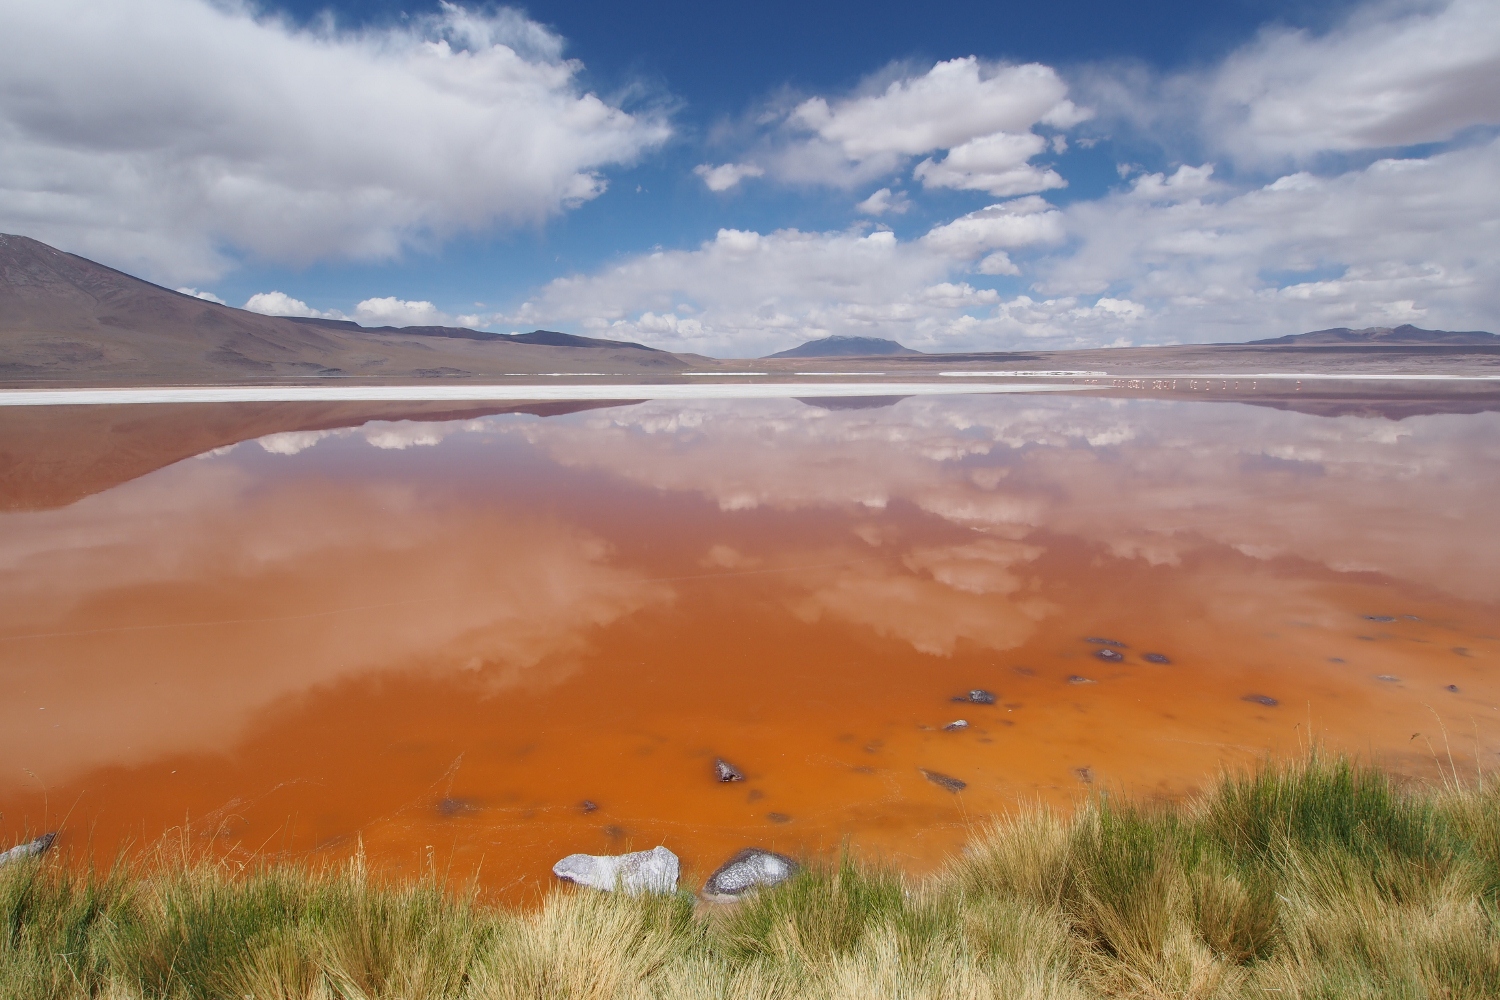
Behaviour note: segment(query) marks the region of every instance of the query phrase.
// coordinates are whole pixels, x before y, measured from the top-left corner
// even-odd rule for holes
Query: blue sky
[[[346,316],[368,323],[448,322],[506,331],[543,326],[720,355],[757,355],[830,333],[889,336],[925,350],[1028,349],[1254,338],[1335,325],[1497,326],[1500,222],[1500,10],[1487,0],[1361,4],[1252,3],[1127,5],[1102,3],[893,5],[764,3],[755,5],[550,3],[521,8],[388,2],[262,5],[184,0],[0,0],[0,231],[21,232],[167,284],[265,311]]]

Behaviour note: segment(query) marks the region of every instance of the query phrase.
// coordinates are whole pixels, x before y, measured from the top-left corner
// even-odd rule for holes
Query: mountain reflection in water
[[[415,868],[435,858],[505,891],[539,884],[560,855],[667,844],[701,875],[743,845],[806,853],[851,842],[920,870],[955,849],[984,817],[1036,799],[1065,805],[1102,787],[1169,796],[1193,792],[1219,770],[1318,740],[1369,754],[1415,777],[1500,764],[1497,608],[1500,604],[1500,414],[1332,418],[1235,404],[1042,397],[959,397],[851,410],[790,401],[632,405],[547,417],[522,414],[292,431],[213,450],[56,509],[0,512],[0,831],[12,841],[66,819],[64,840],[106,856],[187,823],[194,841],[224,852],[368,852],[390,866]],[[745,782],[715,782],[716,758],[738,767]],[[183,411],[185,439],[206,423],[204,408]]]

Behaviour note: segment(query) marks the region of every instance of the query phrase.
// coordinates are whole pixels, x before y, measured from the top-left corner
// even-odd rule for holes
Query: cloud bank
[[[659,114],[632,115],[578,88],[579,64],[561,58],[561,39],[512,10],[477,13],[455,5],[384,30],[298,29],[240,5],[191,0],[48,0],[0,0],[0,230],[20,232],[166,280],[192,283],[221,276],[239,256],[292,265],[323,259],[385,260],[409,247],[463,232],[533,223],[602,193],[605,167],[632,162],[667,139],[669,127]]]

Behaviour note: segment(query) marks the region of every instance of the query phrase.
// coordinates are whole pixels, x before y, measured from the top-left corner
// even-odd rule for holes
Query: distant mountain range
[[[907,348],[893,340],[877,338],[835,335],[807,342],[794,348],[766,356],[770,358],[809,358],[875,356],[915,356],[924,353]]]
[[[281,378],[338,377],[393,381],[567,371],[651,375],[714,363],[710,359],[677,355],[641,345],[541,330],[509,336],[451,327],[366,328],[348,321],[266,316],[210,302],[164,288],[23,236],[0,235],[0,383],[175,384],[239,382]]]
[[[1376,327],[1359,329],[1335,328],[1248,342],[1253,345],[1319,346],[1417,346],[1440,345],[1478,346],[1500,346],[1500,335],[1481,331],[1458,332],[1420,329],[1409,324],[1392,328]]]
[[[505,336],[460,327],[364,327],[349,321],[260,315],[175,292],[25,237],[0,234],[0,383],[13,386],[217,384],[337,378],[401,384],[436,379],[489,379],[504,375],[573,373],[642,378],[693,371],[731,376],[748,364],[785,371],[834,359],[879,358],[888,372],[930,373],[932,365],[975,364],[1093,370],[1108,364],[1112,371],[1221,370],[1225,364],[1264,364],[1256,359],[1268,351],[1310,358],[1339,359],[1339,364],[1396,364],[1387,348],[1430,349],[1423,356],[1466,351],[1489,355],[1500,349],[1500,337],[1484,332],[1431,331],[1412,327],[1325,330],[1239,344],[1038,352],[922,353],[888,339],[831,335],[750,363],[671,353],[638,344],[542,330]]]

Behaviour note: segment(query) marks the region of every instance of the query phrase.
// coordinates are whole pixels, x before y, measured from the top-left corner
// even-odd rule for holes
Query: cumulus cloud
[[[915,168],[913,176],[926,187],[933,187],[983,191],[996,196],[1007,196],[1065,187],[1066,183],[1056,171],[1031,164],[1028,160],[1050,148],[1044,137],[1031,133],[1018,134],[998,133],[972,140],[951,149],[940,162],[927,158]]]
[[[249,298],[243,308],[249,311],[271,316],[331,319],[343,320],[349,318],[337,310],[322,310],[314,309],[305,302],[280,291],[274,291],[257,293]]]
[[[1447,4],[1418,6],[1379,4],[1364,9],[1324,36],[1278,28],[1265,31],[1255,43],[1231,55],[1197,91],[1202,94],[1207,128],[1214,139],[1239,159],[1256,162],[1282,157],[1303,158],[1320,152],[1391,148],[1449,140],[1468,127],[1500,125],[1500,20],[1492,0],[1451,0]]]
[[[922,238],[922,243],[940,254],[961,259],[971,259],[991,250],[1014,249],[1037,244],[1058,242],[1063,236],[1062,214],[1038,195],[1001,203],[967,214],[949,223],[935,227]]]
[[[294,265],[325,258],[388,260],[408,247],[462,231],[530,223],[597,196],[605,187],[603,168],[633,161],[665,140],[670,128],[655,112],[632,115],[579,88],[577,63],[561,58],[561,40],[514,11],[473,12],[452,4],[389,28],[354,33],[327,26],[299,29],[242,5],[193,0],[55,0],[47,3],[5,2],[0,36],[0,225],[151,276],[184,282],[216,277],[242,256]]]
[[[764,175],[764,169],[754,164],[727,163],[717,166],[701,164],[694,168],[694,173],[701,178],[711,191],[722,192],[734,187],[746,178],[760,177]]]
[[[941,162],[926,161],[919,176],[925,186],[983,190],[996,194],[1021,194],[1063,186],[1061,176],[1047,169],[1028,166],[1027,161],[1051,148],[1049,140],[1031,131],[1038,125],[1067,130],[1091,115],[1068,99],[1068,87],[1055,70],[1044,65],[991,63],[971,56],[936,63],[923,73],[890,68],[865,83],[855,94],[841,98],[811,97],[782,112],[764,117],[774,128],[763,136],[757,159],[772,177],[788,182],[852,187],[903,170],[913,157],[950,150]]]
[[[180,294],[184,294],[196,298],[222,305],[227,304],[224,300],[214,293],[207,291],[201,291],[195,288],[187,287],[180,287],[176,289]]]
[[[428,301],[406,301],[393,297],[380,297],[363,300],[356,305],[354,313],[355,320],[366,326],[420,326],[445,325],[452,319]]]
[[[893,192],[889,187],[878,190],[855,205],[855,210],[860,213],[875,216],[886,214],[903,214],[911,208],[911,202],[905,192]]]

